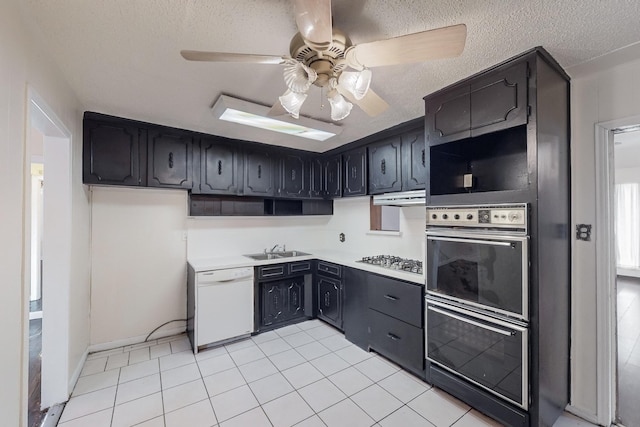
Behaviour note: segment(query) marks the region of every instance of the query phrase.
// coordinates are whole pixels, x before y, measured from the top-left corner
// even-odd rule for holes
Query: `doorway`
[[[40,96],[30,86],[27,91],[28,107],[25,169],[27,170],[25,180],[25,261],[24,299],[29,319],[28,351],[24,353],[29,355],[28,365],[28,422],[30,427],[39,425],[46,409],[52,405],[66,401],[69,395],[69,300],[71,253],[71,134]]]

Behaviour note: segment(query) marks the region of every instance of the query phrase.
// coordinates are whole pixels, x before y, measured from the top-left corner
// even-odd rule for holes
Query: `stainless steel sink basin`
[[[283,252],[272,252],[252,254],[243,255],[254,260],[268,260],[288,258],[308,255],[310,254],[299,251],[287,251]]]

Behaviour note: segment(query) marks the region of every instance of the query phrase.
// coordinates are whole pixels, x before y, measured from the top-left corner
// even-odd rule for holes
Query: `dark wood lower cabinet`
[[[264,282],[260,284],[261,304],[261,313],[260,326],[267,327],[290,321],[294,319],[305,317],[304,306],[304,276],[270,282]]]
[[[336,327],[342,330],[342,284],[340,279],[318,276],[317,282],[318,298],[318,318],[322,319]]]

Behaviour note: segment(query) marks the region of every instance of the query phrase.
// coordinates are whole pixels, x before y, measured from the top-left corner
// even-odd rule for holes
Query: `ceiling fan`
[[[466,26],[462,24],[409,34],[388,39],[353,45],[347,35],[332,26],[331,0],[292,0],[298,31],[290,42],[290,56],[281,56],[181,50],[182,57],[191,61],[236,62],[267,64],[284,64],[284,79],[288,89],[270,111],[270,115],[282,115],[288,113],[295,118],[299,117],[301,107],[312,84],[328,90],[327,97],[331,107],[331,119],[338,121],[348,116],[354,103],[371,116],[375,116],[388,109],[388,104],[369,88],[372,74],[369,68],[460,56],[464,48],[466,37]]]

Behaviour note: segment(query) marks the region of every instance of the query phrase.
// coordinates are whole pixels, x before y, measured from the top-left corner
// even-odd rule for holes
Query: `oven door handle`
[[[511,242],[507,242],[491,240],[482,240],[476,239],[458,238],[442,237],[432,236],[426,237],[430,240],[442,241],[453,242],[470,243],[481,244],[496,246],[515,247],[515,244]]]
[[[430,305],[429,304],[428,309],[432,311],[455,319],[478,327],[498,333],[505,336],[514,336],[517,332],[502,329],[484,324],[479,322],[474,321],[465,317],[451,313],[445,310],[440,309]]]

